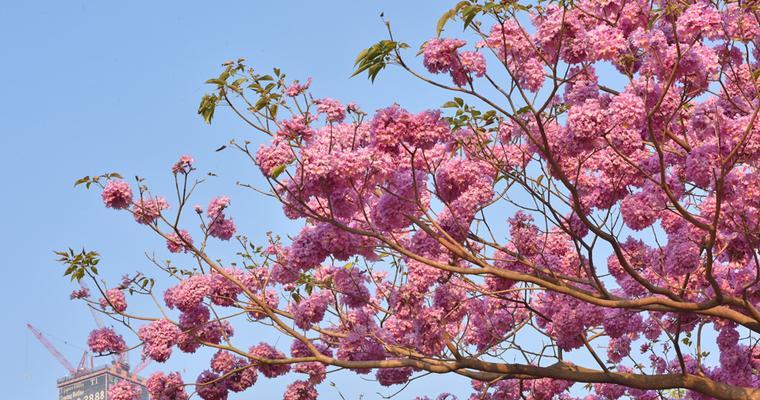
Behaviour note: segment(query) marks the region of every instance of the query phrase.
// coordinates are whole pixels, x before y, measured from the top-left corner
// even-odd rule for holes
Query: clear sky
[[[0,300],[4,304],[0,372],[0,397],[7,399],[57,399],[55,380],[66,372],[25,329],[26,321],[36,325],[74,363],[78,358],[94,322],[83,304],[67,300],[73,286],[62,277],[62,268],[54,262],[53,250],[85,246],[102,254],[104,275],[112,280],[128,271],[155,272],[145,260],[144,251],[166,258],[165,245],[132,221],[126,214],[104,209],[97,192],[73,188],[73,181],[82,176],[112,171],[147,177],[153,188],[171,196],[169,166],[182,154],[192,154],[201,170],[218,173],[198,198],[203,204],[216,194],[230,195],[238,227],[256,240],[269,230],[289,232],[276,204],[234,186],[234,181],[256,181],[257,171],[237,153],[213,151],[230,139],[255,137],[223,109],[214,124],[207,127],[195,113],[200,96],[208,90],[203,81],[217,74],[223,61],[245,56],[255,68],[280,67],[293,78],[314,77],[314,93],[346,102],[355,101],[368,111],[396,102],[414,110],[441,105],[448,97],[394,70],[381,75],[374,85],[364,78],[349,79],[355,54],[385,34],[379,16],[381,10],[393,23],[397,36],[415,46],[434,34],[435,22],[448,5],[434,1],[203,1],[27,1],[5,2],[0,13],[0,40],[3,56],[0,65],[0,167],[2,182],[1,208],[5,213],[0,231],[3,280]],[[412,398],[418,394],[435,394],[444,389],[466,394],[469,382],[438,378],[413,383],[399,398]],[[352,375],[349,379],[335,378],[345,398],[378,398],[375,387]],[[231,398],[278,398],[286,380],[262,381],[245,395]],[[207,361],[183,358],[167,367],[186,371],[186,380],[193,380]],[[335,389],[324,383],[319,389],[325,398],[338,398]]]

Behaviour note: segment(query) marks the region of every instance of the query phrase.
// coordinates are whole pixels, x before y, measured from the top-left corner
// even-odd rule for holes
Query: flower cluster
[[[128,183],[120,180],[109,180],[102,192],[102,198],[106,207],[116,209],[124,209],[129,207],[132,203],[133,195],[132,190]]]
[[[180,332],[178,327],[169,321],[162,319],[150,323],[139,328],[138,333],[139,338],[143,341],[143,349],[142,353],[144,358],[149,358],[158,362],[165,362],[170,356],[172,351],[172,347],[177,344],[178,338]]]
[[[209,220],[208,225],[208,234],[213,237],[223,240],[228,240],[233,236],[236,231],[236,226],[231,218],[227,218],[224,212],[226,208],[230,205],[230,199],[225,196],[221,196],[212,200],[207,207],[207,216]]]
[[[184,155],[172,166],[171,170],[173,174],[177,174],[181,173],[183,174],[187,174],[191,171],[194,161],[192,157],[188,155]]]
[[[99,300],[100,305],[102,309],[111,308],[115,311],[120,313],[125,311],[127,309],[127,305],[125,297],[123,291],[118,288],[113,288],[106,291],[106,297]]]
[[[193,241],[189,233],[185,230],[179,230],[179,234],[175,233],[171,233],[167,235],[167,240],[166,242],[167,248],[171,253],[188,252],[192,247]]]
[[[486,71],[486,67],[485,60],[482,54],[476,52],[470,51],[459,52],[458,49],[464,46],[466,42],[459,39],[451,39],[447,38],[443,39],[434,38],[425,43],[423,51],[424,58],[423,59],[424,66],[432,73],[450,73],[455,84],[459,86],[464,86],[472,80],[472,76],[482,77]]]
[[[177,372],[173,372],[166,375],[161,372],[156,372],[150,376],[146,382],[146,386],[151,399],[156,400],[187,400],[189,397],[184,389],[184,383],[179,373]]]
[[[141,395],[141,391],[138,386],[126,380],[121,380],[114,384],[108,391],[108,398],[114,400],[139,400]]]
[[[126,344],[121,335],[119,335],[111,328],[104,327],[91,331],[87,341],[89,349],[93,352],[98,353],[120,353],[126,350]]]

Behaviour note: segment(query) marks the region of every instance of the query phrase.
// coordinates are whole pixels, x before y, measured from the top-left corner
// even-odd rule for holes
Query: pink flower
[[[290,371],[290,365],[286,364],[268,363],[265,361],[272,360],[284,359],[285,355],[271,346],[265,343],[260,343],[260,344],[249,349],[249,353],[253,362],[261,373],[268,378],[272,378],[286,374]],[[257,359],[264,359],[260,361]]]
[[[126,350],[126,344],[121,335],[119,335],[111,328],[104,327],[91,331],[88,337],[88,345],[91,351],[97,353],[120,353]]]
[[[210,295],[211,289],[209,279],[206,275],[195,275],[188,278],[183,279],[178,285],[166,291],[164,295],[165,302],[169,308],[177,308],[183,312],[190,312],[195,310],[201,303],[204,297]]]
[[[720,14],[716,11],[714,6],[707,2],[696,2],[688,7],[686,10],[676,21],[676,31],[679,37],[679,41],[689,43],[696,39],[698,35],[703,35],[710,39],[716,39],[722,32],[722,22]]]
[[[194,161],[192,157],[188,155],[184,155],[180,157],[179,161],[172,166],[172,173],[176,174],[179,173],[185,173],[185,174],[189,173],[192,168],[192,165]]]
[[[255,157],[256,162],[264,175],[271,178],[273,173],[277,168],[281,168],[285,166],[295,159],[295,155],[294,151],[286,141],[282,140],[277,140],[269,146],[261,145]]]
[[[236,231],[236,227],[232,219],[225,219],[222,217],[214,220],[209,224],[208,231],[210,236],[215,237],[221,240],[228,240],[234,235]]]
[[[292,383],[288,386],[283,396],[283,400],[316,400],[318,395],[314,385],[306,381],[300,381],[300,380]]]
[[[165,375],[161,372],[156,372],[149,377],[146,383],[147,390],[152,400],[188,400],[188,396],[184,389],[184,383],[179,373],[177,372],[173,372],[168,375]]]
[[[223,211],[230,205],[230,199],[225,196],[221,196],[212,200],[209,204],[207,210],[207,214],[209,219],[208,234],[213,237],[223,240],[228,240],[233,236],[236,231],[236,227],[232,219],[227,219]]]
[[[607,25],[602,24],[587,32],[588,40],[594,44],[593,48],[596,60],[602,60],[613,61],[627,49],[627,43],[622,31],[620,29]]]
[[[230,205],[230,201],[229,197],[225,196],[220,196],[213,199],[209,204],[207,208],[207,214],[210,219],[214,219],[218,217],[223,215],[224,210]]]
[[[466,42],[460,39],[451,39],[447,38],[443,39],[434,38],[427,41],[424,46],[423,51],[423,63],[430,73],[434,73],[449,72],[458,68],[460,64],[458,58],[457,49],[464,46]]]
[[[576,140],[583,141],[589,141],[601,137],[605,132],[608,127],[606,123],[606,115],[598,100],[594,99],[587,99],[583,104],[570,108],[568,113],[567,124]]]
[[[325,114],[327,122],[335,122],[340,123],[345,119],[346,107],[342,105],[339,101],[329,98],[325,98],[314,101],[317,105],[317,112],[320,114]]]
[[[404,367],[402,368],[382,368],[377,370],[376,376],[379,383],[384,386],[390,386],[398,384],[403,384],[407,382],[411,376],[413,371],[411,367]]]
[[[465,71],[475,76],[480,77],[484,76],[486,72],[486,66],[485,59],[481,53],[470,51],[464,51],[459,56],[461,64],[464,70]]]
[[[320,323],[324,317],[327,307],[333,300],[331,292],[327,290],[322,290],[302,300],[296,304],[290,305],[294,316],[294,321],[297,326],[303,329],[310,329],[312,324]]]
[[[631,228],[638,231],[642,230],[652,225],[659,218],[660,210],[656,208],[656,205],[648,202],[646,194],[634,194],[626,197],[621,203],[620,207],[624,222]]]
[[[83,287],[83,288],[72,291],[70,295],[70,299],[74,300],[75,299],[82,299],[90,297],[90,293],[89,289]]]
[[[121,180],[109,180],[104,188],[101,196],[106,207],[116,209],[123,209],[128,208],[131,204],[133,196],[131,187],[125,182]]]
[[[121,380],[111,387],[108,392],[108,396],[109,400],[139,400],[141,395],[141,391],[137,385],[133,384],[126,380]]]
[[[464,86],[471,81],[472,76],[482,77],[486,71],[486,66],[484,57],[479,53],[471,51],[467,51],[459,53],[458,49],[467,43],[459,39],[442,39],[434,38],[425,43],[423,51],[423,63],[430,73],[442,73],[449,72],[456,86]]]
[[[196,381],[196,391],[201,398],[205,400],[226,400],[228,396],[228,391],[224,379],[220,379],[219,375],[210,371],[206,370],[199,375]]]
[[[166,244],[167,244],[167,248],[171,253],[187,252],[190,250],[193,244],[193,240],[188,232],[184,230],[180,230],[179,235],[175,233],[168,234]]]
[[[297,80],[293,81],[285,90],[285,95],[291,97],[295,97],[299,95],[304,93],[309,87],[312,82],[312,78],[310,76],[304,84],[302,84]]]
[[[127,305],[124,294],[120,289],[116,288],[111,288],[106,293],[106,298],[101,298],[99,302],[102,309],[106,309],[106,307],[112,307],[114,311],[119,312],[123,312],[127,309]]]
[[[161,215],[161,211],[170,208],[168,203],[162,196],[150,199],[140,199],[134,204],[132,209],[135,220],[141,224],[153,224]]]
[[[161,319],[150,323],[141,327],[138,331],[138,336],[143,342],[143,357],[150,358],[158,362],[165,362],[171,356],[172,348],[177,342],[178,336],[180,332],[177,326],[167,320]]]
[[[333,277],[336,289],[341,294],[340,298],[342,303],[350,307],[360,307],[367,304],[370,298],[370,294],[364,283],[367,279],[360,269],[352,267],[348,269],[344,268],[337,269]]]

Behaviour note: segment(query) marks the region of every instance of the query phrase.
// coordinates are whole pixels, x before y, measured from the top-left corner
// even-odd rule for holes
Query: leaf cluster
[[[396,61],[394,56],[400,49],[404,49],[410,47],[405,43],[398,42],[391,40],[382,40],[377,43],[361,51],[357,57],[354,64],[356,69],[351,76],[355,76],[367,70],[368,78],[373,82],[379,72],[385,68],[389,64]]]
[[[67,266],[63,276],[70,276],[72,281],[76,280],[78,282],[87,274],[93,276],[98,274],[97,266],[100,260],[99,253],[92,251],[87,251],[83,248],[80,252],[76,252],[69,247],[68,251],[55,251],[54,253],[60,257],[56,260],[59,262]]]
[[[88,190],[92,184],[98,184],[101,179],[109,180],[112,179],[124,179],[120,174],[111,172],[113,173],[108,173],[91,177],[90,176],[86,176],[75,181],[74,185],[75,187],[84,184]]]

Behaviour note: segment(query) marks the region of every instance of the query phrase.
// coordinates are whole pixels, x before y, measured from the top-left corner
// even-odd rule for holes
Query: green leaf
[[[261,97],[254,105],[253,109],[255,110],[253,111],[258,111],[264,108],[268,103],[268,98],[266,97]]]
[[[472,22],[477,15],[481,11],[481,7],[478,5],[471,5],[466,7],[462,10],[462,14],[464,23],[464,29],[466,29]]]
[[[531,110],[531,106],[527,105],[519,109],[514,113],[516,114],[521,114],[529,112]]]
[[[81,184],[86,183],[90,181],[90,177],[89,176],[85,176],[85,177],[78,179],[74,184],[75,187]]]
[[[351,77],[355,76],[365,71],[367,72],[368,76],[373,82],[380,71],[386,67],[387,63],[391,61],[391,54],[401,48],[407,48],[408,44],[395,42],[390,40],[383,40],[366,49],[362,50],[357,57],[354,64],[356,68]]]
[[[201,102],[198,109],[198,114],[202,116],[204,120],[207,124],[210,124],[214,114],[215,108],[219,99],[218,99],[216,95],[211,95],[207,94],[202,97]]]
[[[456,16],[456,9],[452,8],[444,13],[439,19],[436,28],[436,36],[439,38],[447,22],[452,19]]]

